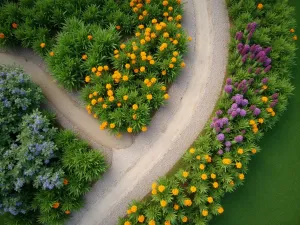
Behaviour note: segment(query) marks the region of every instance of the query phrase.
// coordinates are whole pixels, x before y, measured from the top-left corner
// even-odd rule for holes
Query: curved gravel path
[[[226,72],[229,36],[229,22],[225,0],[187,0],[185,4],[184,26],[193,38],[186,61],[187,66],[183,73],[172,86],[169,93],[171,97],[169,103],[155,114],[148,132],[138,135],[135,139],[133,144],[129,148],[113,151],[112,168],[105,174],[104,178],[95,184],[92,190],[86,197],[87,202],[84,208],[79,212],[74,214],[68,225],[116,225],[119,216],[123,216],[129,203],[134,199],[141,199],[150,191],[152,182],[169,171],[180,158],[197,137],[209,118],[219,97]]]
[[[128,204],[133,199],[141,199],[150,191],[151,183],[159,177],[167,173],[181,157],[186,149],[191,145],[203,128],[210,116],[218,99],[225,75],[227,62],[227,44],[229,40],[229,21],[224,0],[185,0],[184,26],[193,40],[190,45],[189,53],[185,59],[187,65],[182,74],[172,86],[169,92],[171,98],[166,106],[160,108],[154,117],[148,132],[139,134],[135,137],[126,136],[121,140],[117,140],[109,134],[98,129],[98,122],[88,115],[82,107],[67,93],[58,87],[46,71],[45,66],[40,58],[27,53],[29,51],[14,53],[0,53],[0,63],[17,64],[21,65],[27,73],[32,74],[33,80],[41,86],[50,103],[50,107],[55,109],[59,120],[64,127],[75,129],[81,137],[87,139],[94,148],[104,147],[107,157],[112,163],[111,167],[101,180],[94,185],[92,191],[86,195],[87,204],[79,213],[74,213],[68,224],[73,225],[113,225],[117,223],[118,217],[124,215]]]

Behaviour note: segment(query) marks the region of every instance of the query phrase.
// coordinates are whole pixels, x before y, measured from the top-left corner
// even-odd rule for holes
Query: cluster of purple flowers
[[[270,104],[270,108],[274,108],[278,103],[278,99],[279,95],[278,93],[274,93],[271,97],[271,99],[272,99]]]
[[[255,105],[251,105],[249,108],[252,112],[254,116],[259,116],[261,112],[260,108],[259,108]]]
[[[261,64],[263,67],[264,72],[267,73],[272,67],[271,65],[272,61],[267,55],[272,51],[271,47],[263,48],[259,45],[253,44],[254,45],[244,44],[242,42],[244,38],[244,33],[240,31],[236,33],[236,37],[235,37],[239,42],[237,46],[238,51],[239,53],[242,57],[242,62],[245,63],[249,59],[253,60]],[[257,26],[257,25],[254,21],[253,23],[249,23],[245,32],[248,34],[247,38],[249,42],[256,30]],[[260,74],[262,69],[258,67],[255,71],[256,75]],[[251,67],[248,71],[248,72],[252,72],[252,68]]]
[[[242,108],[248,105],[248,100],[245,98],[240,94],[236,94],[236,95],[232,97],[233,102],[234,102],[231,106],[231,108],[226,112],[232,117],[230,118],[234,118],[238,116],[245,117],[247,115],[247,111],[244,109]]]

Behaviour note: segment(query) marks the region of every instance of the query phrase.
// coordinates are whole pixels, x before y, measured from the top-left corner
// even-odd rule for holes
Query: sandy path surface
[[[113,225],[117,223],[118,217],[124,215],[128,204],[134,199],[141,199],[150,191],[152,182],[169,171],[193,142],[201,131],[209,118],[219,97],[225,74],[227,62],[227,46],[229,39],[229,21],[224,0],[185,0],[184,26],[189,34],[193,37],[188,54],[185,59],[187,65],[181,75],[172,86],[169,92],[171,98],[167,104],[159,109],[155,115],[147,132],[139,134],[132,140],[127,136],[121,140],[116,140],[108,134],[99,130],[97,121],[87,114],[85,110],[67,93],[58,87],[40,64],[41,60],[24,53],[18,52],[18,56],[10,53],[0,53],[0,63],[16,63],[24,67],[26,72],[33,75],[33,80],[41,86],[50,103],[50,107],[54,107],[59,119],[63,126],[77,130],[81,137],[89,140],[93,147],[108,146],[104,150],[112,164],[109,170],[102,179],[94,185],[91,192],[86,195],[86,205],[79,212],[74,213],[68,224],[73,225]]]
[[[225,0],[187,0],[185,4],[184,26],[193,38],[188,55],[185,59],[187,66],[179,78],[172,86],[169,93],[171,97],[170,101],[155,114],[148,132],[138,135],[135,139],[133,144],[129,148],[113,151],[112,168],[105,174],[104,178],[95,184],[91,192],[87,194],[85,207],[79,213],[74,213],[68,225],[112,225],[116,224],[119,216],[123,216],[129,203],[134,199],[141,199],[150,191],[152,182],[169,171],[180,158],[186,149],[191,145],[203,128],[210,116],[221,91],[226,70],[229,38],[229,22]]]
[[[101,149],[105,148],[107,156],[109,155],[108,151],[112,148],[126,148],[132,144],[132,136],[126,135],[119,139],[105,131],[99,129],[99,122],[91,116],[87,114],[86,110],[76,102],[71,97],[67,92],[60,88],[50,75],[42,67],[43,63],[39,64],[38,61],[38,57],[35,56],[28,51],[21,50],[16,53],[12,52],[13,51],[0,53],[0,64],[15,64],[20,66],[24,69],[26,73],[30,74],[33,81],[41,87],[44,94],[51,104],[53,109],[57,113],[60,120],[66,127],[72,126],[72,129],[76,130],[82,137],[87,139],[92,143],[93,147],[101,148]]]

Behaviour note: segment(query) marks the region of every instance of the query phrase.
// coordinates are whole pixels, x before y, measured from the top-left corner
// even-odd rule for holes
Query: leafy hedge
[[[128,5],[121,2],[113,0],[71,0],[67,1],[63,0],[20,0],[16,1],[8,0],[2,3],[0,10],[0,45],[13,46],[22,44],[22,46],[32,48],[38,53],[42,55],[48,53],[55,41],[56,34],[61,31],[66,19],[74,17],[76,18],[80,18],[86,23],[94,23],[104,28],[112,25],[117,27],[123,34],[128,34],[132,33],[132,28],[136,23]]]
[[[22,70],[11,67],[0,66],[0,108],[1,124],[0,131],[1,135],[0,150],[0,214],[5,214],[9,216],[9,224],[62,224],[68,218],[70,213],[81,208],[83,195],[89,191],[91,183],[99,179],[106,170],[107,166],[103,155],[97,151],[91,149],[87,143],[78,139],[72,131],[61,130],[53,126],[54,117],[51,113],[39,111],[41,101],[44,97],[40,89],[29,80],[29,76],[24,74]]]
[[[156,182],[152,184],[152,196],[143,201],[133,201],[128,208],[126,217],[119,220],[119,225],[147,224],[151,225],[160,224],[168,225],[181,224],[194,224],[205,225],[211,220],[212,216],[221,214],[225,211],[221,204],[221,198],[228,192],[232,192],[239,186],[243,184],[251,156],[261,151],[256,144],[266,130],[272,128],[279,117],[286,108],[288,103],[288,97],[292,94],[293,87],[290,81],[290,73],[294,63],[296,47],[293,41],[298,39],[294,34],[295,21],[293,16],[294,9],[288,5],[288,0],[266,0],[260,3],[254,0],[227,0],[230,18],[232,22],[229,60],[227,72],[228,76],[222,96],[218,101],[216,115],[206,126],[204,132],[195,142],[183,157],[183,162],[180,169],[170,176],[161,178]]]

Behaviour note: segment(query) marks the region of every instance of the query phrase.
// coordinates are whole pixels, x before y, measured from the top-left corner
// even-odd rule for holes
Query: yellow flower
[[[191,199],[185,199],[184,201],[184,205],[187,206],[191,206],[192,204],[192,203]]]
[[[204,217],[208,216],[208,211],[206,210],[202,210],[202,214]]]
[[[218,182],[214,182],[213,185],[214,188],[218,188],[219,186]]]
[[[145,97],[147,97],[147,100],[152,100],[153,96],[152,98],[152,94],[149,94]]]
[[[214,201],[212,197],[208,197],[207,200],[209,203],[213,203],[213,201]]]
[[[112,90],[108,90],[107,93],[108,96],[112,96],[114,94]]]
[[[130,209],[128,209],[127,212],[128,216],[129,215],[132,213]]]
[[[150,63],[152,65],[156,64],[155,63],[155,61],[154,60],[150,60],[149,64]]]
[[[199,156],[198,154],[196,157],[197,160],[200,160],[201,158],[200,154]]]
[[[128,221],[127,221],[123,224],[126,225],[130,225],[132,224]]]
[[[263,5],[262,3],[259,3],[257,6],[258,9],[261,10],[262,10],[264,6]]]
[[[164,97],[165,100],[168,100],[170,96],[167,94],[165,94]]]
[[[96,74],[97,77],[101,76],[101,72],[98,71]]]
[[[144,29],[144,24],[143,26],[142,24],[137,27],[140,29]]]
[[[171,225],[170,221],[168,220],[166,221],[165,221],[164,225]]]
[[[160,203],[161,207],[166,207],[167,206],[167,202],[165,200],[161,200]]]
[[[204,164],[200,164],[199,168],[202,170],[206,169],[205,168],[205,165]]]
[[[244,150],[240,148],[239,148],[237,152],[239,153],[237,154],[243,154],[244,152]]]
[[[258,121],[260,124],[264,123],[264,119],[263,118],[259,118]]]
[[[155,28],[158,32],[159,31],[162,29],[162,26],[159,24],[156,24]]]
[[[99,93],[95,91],[94,93],[93,91],[93,96],[97,96],[98,94]]]
[[[82,59],[85,60],[89,57],[85,54],[83,56],[82,54]]]
[[[236,166],[238,169],[242,168],[242,163],[238,162],[237,161]]]
[[[174,64],[170,63],[172,64],[169,64],[169,68],[174,68]]]
[[[133,110],[137,110],[138,109],[138,105],[136,104],[135,103],[132,107]]]
[[[192,41],[192,37],[188,37],[188,41]]]
[[[219,207],[218,209],[218,213],[221,214],[225,211],[224,210],[223,207]]]
[[[175,19],[177,21],[181,20],[182,18],[182,16],[181,15],[177,15]]]
[[[118,107],[121,107],[122,104],[119,102],[117,104]]]
[[[127,75],[124,75],[123,77],[123,81],[128,81],[129,79]]]
[[[179,194],[179,190],[176,188],[174,189],[172,189],[172,193],[175,197],[176,196]]]
[[[145,132],[149,129],[145,126],[142,127],[142,132]]]
[[[164,192],[165,188],[165,186],[163,185],[159,185],[158,190],[160,192]]]
[[[110,126],[111,129],[114,129],[115,128],[115,124],[113,123],[111,123]]]
[[[162,75],[166,75],[166,70],[163,70],[162,73]]]
[[[252,149],[251,151],[254,155],[255,153],[256,155],[257,151],[256,149]]]
[[[163,3],[163,6],[167,6],[168,5],[168,1],[163,1],[162,5]]]
[[[106,109],[107,108],[107,104],[104,104],[103,103],[102,108]]]
[[[157,194],[157,190],[155,189],[152,190],[152,195],[156,195]]]
[[[189,220],[188,219],[185,215],[183,218],[182,216],[182,222],[185,223]]]
[[[253,125],[257,123],[253,120],[250,120],[249,123],[251,125]]]
[[[55,53],[52,51],[48,54],[52,57],[53,57]]]
[[[139,18],[139,20],[143,20],[144,16],[143,18],[143,15],[140,15]]]
[[[143,46],[146,42],[146,40],[145,39],[141,39],[140,42]]]
[[[104,100],[101,96],[99,99],[98,97],[98,102],[103,102]]]
[[[145,67],[143,66],[141,67],[140,68],[140,72],[145,72]]]
[[[138,220],[138,222],[143,223],[145,219],[144,215],[139,215]]]
[[[201,174],[201,178],[202,180],[206,180],[207,179],[207,175],[205,174]]]
[[[172,63],[174,63],[178,60],[174,57],[171,59]]]
[[[171,7],[168,7],[169,12],[170,11],[173,11],[173,7],[169,6]]]
[[[212,173],[211,176],[212,179],[216,179],[216,174]]]
[[[124,101],[127,101],[128,99],[128,95],[124,95],[123,98]]]
[[[195,186],[191,186],[190,189],[190,190],[192,193],[196,192],[197,188]]]
[[[109,69],[110,68],[106,65],[103,67],[105,71],[108,71]]]
[[[179,44],[178,43],[178,40],[174,40],[172,43],[175,45]]]
[[[239,174],[239,178],[240,180],[244,180],[244,174],[240,173],[242,174]]]
[[[136,207],[138,206],[135,205],[131,206],[131,210],[134,214],[136,212],[138,208]]]
[[[183,171],[182,174],[183,177],[187,178],[189,174],[189,172],[185,171]]]
[[[183,68],[187,65],[183,62],[181,64],[182,69]]]
[[[174,51],[173,54],[174,57],[176,57],[180,54],[176,51]]]
[[[127,63],[125,66],[126,69],[129,69],[130,68],[130,64]]]
[[[90,76],[86,76],[85,78],[85,82],[88,83],[91,81],[91,77]]]
[[[156,24],[157,23],[157,19],[152,19],[152,24]]]
[[[41,48],[45,48],[46,44],[45,43],[41,43],[40,46]]]
[[[152,82],[148,82],[147,85],[147,87],[151,87],[152,86]]]
[[[225,158],[222,160],[223,164],[228,165],[230,165],[232,161],[230,160],[232,159],[226,158]]]
[[[178,210],[179,209],[179,205],[178,204],[174,204],[174,207],[172,207],[176,210]]]
[[[97,102],[96,98],[95,100],[94,98],[91,102],[92,105],[95,105]]]
[[[150,220],[148,224],[149,225],[156,225],[155,221],[154,220]]]
[[[125,44],[121,44],[120,47],[121,49],[125,49],[126,47],[126,45]]]
[[[98,68],[94,67],[90,70],[94,73],[98,70],[96,69]]]
[[[128,133],[132,133],[133,129],[130,127],[128,127],[127,130]]]
[[[163,15],[164,17],[168,17],[169,13],[168,15],[168,12],[164,12]]]
[[[268,98],[264,96],[261,98],[262,102],[266,103],[267,101],[268,103]]]
[[[109,99],[110,102],[114,101],[115,97],[114,99],[114,96],[110,96]]]
[[[177,24],[176,26],[177,28],[181,28],[183,26],[181,24]]]
[[[155,181],[154,183],[152,183],[151,187],[153,188],[151,189],[156,189],[157,187],[157,183]]]
[[[293,29],[290,29],[290,32],[293,33],[295,32],[295,29],[291,28]]]
[[[194,148],[190,148],[189,152],[192,154],[196,153],[195,152],[195,149]]]

